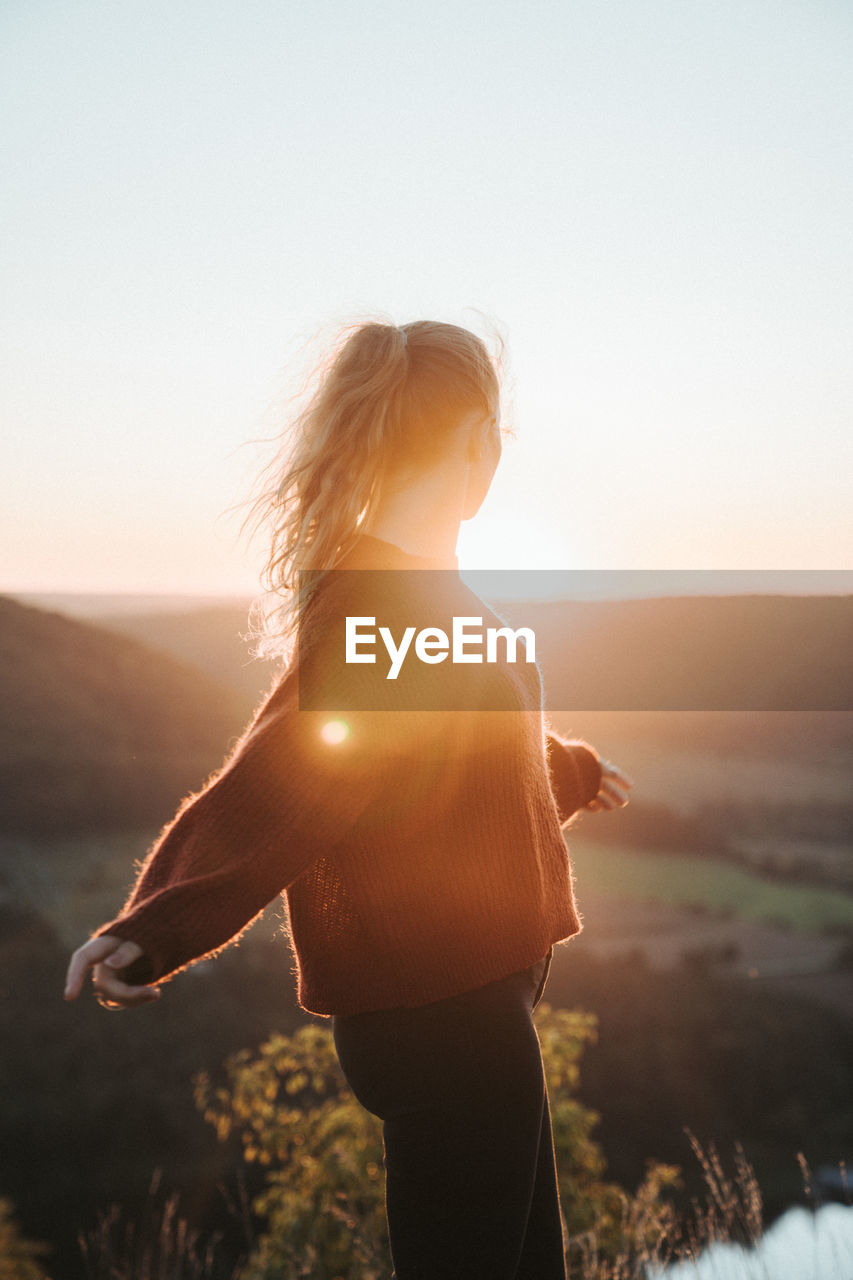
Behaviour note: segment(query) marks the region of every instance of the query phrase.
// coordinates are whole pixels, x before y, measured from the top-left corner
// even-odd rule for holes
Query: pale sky
[[[529,569],[845,569],[853,566],[853,269],[853,7],[845,0],[621,0],[432,0],[428,6],[400,0],[101,0],[7,0],[0,11],[0,128],[2,132],[0,590],[255,592],[263,548],[237,542],[237,518],[223,513],[244,496],[261,454],[244,442],[270,431],[289,356],[322,325],[378,310],[399,324],[425,316],[479,327],[475,307],[497,320],[510,342],[512,440],[485,507],[459,540],[462,567]]]

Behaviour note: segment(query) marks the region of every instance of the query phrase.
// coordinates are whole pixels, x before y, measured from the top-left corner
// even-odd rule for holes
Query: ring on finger
[[[112,1011],[116,1011],[121,1009],[124,1007],[118,1002],[112,1001],[101,992],[96,990],[95,994],[97,1002],[102,1008]]]

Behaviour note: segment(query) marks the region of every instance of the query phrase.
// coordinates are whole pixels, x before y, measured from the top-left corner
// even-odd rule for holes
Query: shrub
[[[43,1244],[27,1240],[21,1235],[11,1202],[4,1197],[0,1197],[0,1280],[46,1280],[45,1273],[39,1260],[48,1250]]]
[[[223,1142],[233,1132],[239,1133],[245,1160],[268,1168],[265,1186],[252,1205],[265,1223],[241,1272],[241,1280],[276,1280],[283,1275],[321,1280],[378,1280],[388,1274],[390,1264],[384,1206],[384,1178],[381,1123],[353,1097],[338,1063],[330,1030],[309,1024],[289,1036],[274,1034],[254,1053],[246,1049],[230,1056],[224,1065],[228,1083],[215,1087],[205,1072],[194,1077],[196,1102]],[[664,1200],[664,1191],[677,1182],[677,1169],[653,1163],[634,1197],[604,1179],[605,1162],[600,1148],[591,1135],[599,1117],[577,1099],[580,1060],[585,1044],[595,1036],[596,1017],[582,1012],[555,1011],[542,1002],[536,1012],[551,1107],[561,1194],[566,1216],[566,1243],[570,1253],[592,1233],[600,1259],[618,1256],[628,1230],[641,1244],[664,1233],[672,1213]]]

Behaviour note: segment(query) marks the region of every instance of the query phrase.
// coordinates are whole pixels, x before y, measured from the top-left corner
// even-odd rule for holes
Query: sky
[[[843,0],[563,0],[431,0],[314,0],[309,4],[239,0],[125,0],[109,3],[7,0],[0,13],[0,131],[5,179],[0,197],[0,591],[256,592],[264,545],[239,538],[240,506],[281,422],[282,394],[301,351],[337,324],[378,313],[397,324],[428,316],[484,331],[481,316],[498,325],[509,346],[502,420],[515,430],[482,513],[461,530],[462,568],[624,570],[841,570],[853,566],[853,325],[853,8]]]

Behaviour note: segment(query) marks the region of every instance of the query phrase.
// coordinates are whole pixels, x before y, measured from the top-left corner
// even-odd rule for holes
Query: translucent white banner
[[[299,633],[300,706],[316,710],[503,710],[527,707],[539,696],[544,710],[853,710],[853,575],[843,571],[510,571],[360,569],[302,576],[308,600]]]

